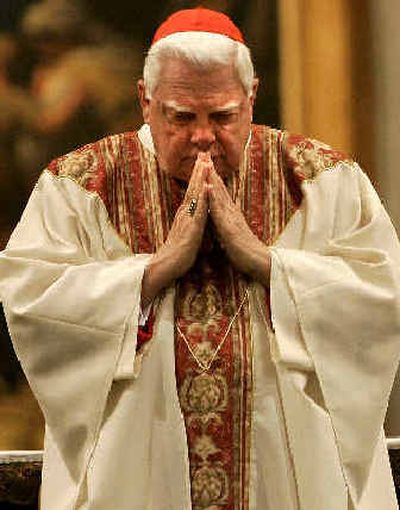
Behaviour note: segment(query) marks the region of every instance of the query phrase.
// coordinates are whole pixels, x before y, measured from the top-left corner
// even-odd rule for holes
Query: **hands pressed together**
[[[220,243],[234,267],[243,273],[247,274],[267,286],[269,285],[270,265],[270,258],[268,249],[253,233],[247,223],[240,208],[234,203],[221,178],[215,170],[210,154],[202,152],[197,157],[184,199],[177,212],[166,241],[151,260],[145,271],[142,286],[142,307],[155,298],[160,291],[189,270],[195,261],[202,239],[208,215],[210,215],[216,229]]]

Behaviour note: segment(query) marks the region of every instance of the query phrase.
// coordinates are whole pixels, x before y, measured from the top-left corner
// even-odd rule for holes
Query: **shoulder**
[[[354,161],[348,154],[343,151],[333,148],[324,142],[301,135],[291,133],[287,131],[262,125],[252,125],[253,150],[258,148],[259,152],[267,152],[281,162],[284,172],[293,176],[298,181],[314,180],[321,173],[331,169],[341,163],[345,163],[349,166],[354,166]]]
[[[315,184],[317,180],[321,183],[337,183],[350,180],[353,184],[357,182],[359,172],[355,171],[358,167],[350,157],[345,152],[335,149],[320,141],[301,135],[293,134],[288,131],[261,125],[252,125],[252,139],[250,157],[251,165],[260,172],[264,173],[269,182],[279,186],[285,186],[294,204],[299,205],[304,197],[304,185],[308,183]]]
[[[282,156],[288,170],[293,172],[300,181],[313,180],[320,174],[338,166],[341,162],[351,166],[355,165],[353,159],[345,152],[334,148],[323,142],[297,134],[293,134],[286,131],[281,131],[282,143]]]
[[[118,166],[123,159],[135,153],[139,150],[137,132],[128,132],[124,133],[110,135],[99,140],[85,145],[75,150],[55,159],[48,165],[47,170],[57,177],[67,177],[73,180],[82,187],[89,189],[95,187],[99,179],[107,174],[114,168]]]

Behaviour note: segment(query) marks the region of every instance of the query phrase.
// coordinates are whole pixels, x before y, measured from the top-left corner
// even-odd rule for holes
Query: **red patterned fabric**
[[[150,341],[153,335],[154,325],[155,318],[153,309],[152,309],[146,322],[145,325],[138,327],[137,339],[137,343],[136,350],[138,351],[149,341]]]
[[[177,11],[165,20],[157,30],[153,39],[152,44],[167,36],[178,32],[199,31],[224,35],[234,40],[244,43],[244,38],[238,27],[231,21],[229,17],[222,13],[201,7]]]

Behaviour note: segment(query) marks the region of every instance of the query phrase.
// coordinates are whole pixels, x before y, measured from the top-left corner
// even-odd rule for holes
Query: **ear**
[[[257,78],[256,77],[253,81],[252,90],[251,97],[250,95],[250,100],[252,108],[254,107],[255,102],[257,94],[257,92],[259,84],[259,79]]]
[[[143,79],[140,79],[137,84],[137,88],[139,100],[142,110],[143,119],[145,123],[148,123],[150,115],[150,101],[147,97],[146,95],[145,84]]]

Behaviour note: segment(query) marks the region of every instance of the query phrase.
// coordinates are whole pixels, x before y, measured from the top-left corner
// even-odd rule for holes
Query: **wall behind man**
[[[377,156],[376,161],[377,174],[385,201],[397,228],[400,233],[400,201],[399,197],[400,181],[399,163],[400,159],[400,35],[398,27],[400,16],[400,2],[396,0],[387,0],[379,2],[369,0],[368,5],[371,13],[372,25],[372,36],[370,46],[366,51],[371,51],[373,58],[373,81],[375,89],[376,115],[374,120],[376,136],[373,146]]]
[[[375,91],[376,115],[374,120],[376,137],[372,145],[376,154],[376,172],[384,202],[394,222],[398,233],[400,233],[400,174],[399,170],[400,150],[400,35],[398,28],[398,21],[400,17],[400,3],[396,0],[387,0],[379,2],[373,0],[369,0],[368,5],[371,13],[372,27],[371,51],[373,56],[373,75]],[[388,413],[387,430],[393,435],[400,436],[400,372],[399,370]]]
[[[374,181],[375,173],[375,155],[372,142],[374,135],[374,93],[372,84],[371,45],[371,25],[370,14],[363,0],[278,0],[279,22],[281,114],[283,125],[290,130],[321,139],[335,147],[348,152],[360,162]]]

